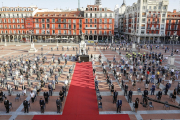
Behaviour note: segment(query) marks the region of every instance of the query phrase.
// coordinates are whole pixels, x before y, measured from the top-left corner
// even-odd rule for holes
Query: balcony
[[[147,29],[150,30],[152,28],[148,27]]]

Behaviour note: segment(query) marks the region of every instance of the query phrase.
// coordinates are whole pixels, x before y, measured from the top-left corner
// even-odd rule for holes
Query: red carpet
[[[35,115],[33,119],[34,120],[57,120],[61,119],[66,120],[111,120],[109,119],[114,120],[116,119],[121,120],[130,120],[128,115],[127,114],[115,115],[99,115],[98,107],[97,102],[96,93],[95,89],[93,75],[92,66],[91,62],[86,62],[84,63],[77,63],[75,68],[68,94],[63,112],[63,115]]]

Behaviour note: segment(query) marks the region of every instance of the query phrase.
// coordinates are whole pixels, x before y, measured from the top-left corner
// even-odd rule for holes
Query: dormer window
[[[95,8],[95,12],[97,9],[98,8]]]
[[[88,8],[86,8],[86,11],[88,11]]]
[[[76,17],[75,13],[74,16],[75,17]]]
[[[89,9],[92,11],[92,8]]]

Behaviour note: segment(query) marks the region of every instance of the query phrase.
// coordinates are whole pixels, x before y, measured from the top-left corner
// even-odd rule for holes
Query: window
[[[36,30],[36,34],[39,34],[39,30]]]
[[[149,6],[149,9],[151,9],[151,6]]]
[[[95,18],[94,22],[96,23],[97,21]]]
[[[52,19],[52,23],[55,23],[55,19]]]
[[[73,20],[73,23],[76,23],[76,20]]]
[[[55,29],[55,24],[52,24],[52,29]]]
[[[86,19],[86,23],[88,23],[88,19]]]
[[[89,26],[92,27],[92,25]]]
[[[154,6],[154,9],[156,9],[156,6]]]
[[[158,9],[161,9],[161,6],[159,6]]]
[[[46,19],[46,22],[49,22],[49,19]]]
[[[59,30],[61,28],[61,24],[59,24],[58,26]]]
[[[88,25],[85,26],[88,27]]]
[[[86,12],[86,17],[87,19],[88,15]]]
[[[178,24],[178,20],[176,20],[176,24]]]
[[[112,19],[109,19],[109,23],[112,23]]]
[[[92,13],[90,13],[90,18],[92,18]]]
[[[100,19],[99,22],[102,23],[102,19]]]
[[[90,19],[90,23],[92,23],[92,19]]]
[[[102,13],[100,13],[100,17],[102,17]]]
[[[49,24],[47,24],[46,28],[50,29],[49,28]]]
[[[171,24],[171,20],[169,20],[169,24]]]

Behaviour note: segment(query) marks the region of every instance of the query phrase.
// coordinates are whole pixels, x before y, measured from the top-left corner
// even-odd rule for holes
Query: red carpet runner
[[[121,120],[130,120],[128,115],[123,114],[121,115],[99,115],[98,107],[97,102],[96,93],[95,89],[92,69],[92,65],[91,62],[87,62],[83,63],[77,63],[75,68],[71,83],[68,95],[66,101],[65,106],[63,111],[63,115],[35,115],[33,119],[34,120],[60,120],[58,119],[67,120],[116,120],[114,119]]]

